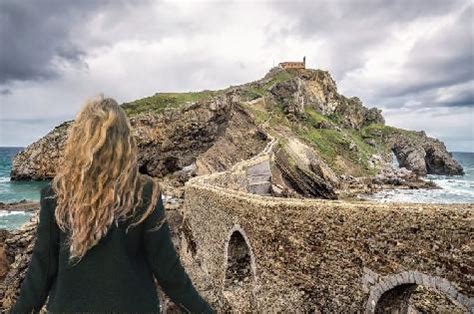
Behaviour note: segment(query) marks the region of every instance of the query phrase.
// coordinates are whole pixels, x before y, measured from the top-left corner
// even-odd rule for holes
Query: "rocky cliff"
[[[462,168],[452,157],[442,142],[420,133],[385,126],[381,110],[365,107],[357,97],[348,98],[338,93],[336,84],[328,72],[308,69],[288,70],[274,68],[262,79],[239,86],[233,86],[223,90],[188,93],[159,93],[152,96],[121,105],[129,116],[138,143],[140,171],[161,178],[171,186],[180,186],[192,176],[224,170],[239,161],[256,155],[267,144],[269,135],[276,137],[280,146],[276,154],[274,171],[279,179],[275,184],[275,190],[287,190],[287,195],[298,195],[305,197],[337,198],[349,188],[360,189],[371,184],[394,184],[393,176],[398,177],[398,185],[416,181],[417,175],[436,174],[463,174]],[[40,180],[52,178],[62,156],[62,148],[67,137],[67,131],[73,121],[66,121],[14,157],[11,180]],[[408,170],[400,179],[398,170],[391,168],[392,151],[396,156],[400,165]]]

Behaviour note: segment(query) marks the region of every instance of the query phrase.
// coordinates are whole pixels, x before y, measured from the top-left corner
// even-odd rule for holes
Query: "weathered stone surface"
[[[299,70],[293,72],[298,74],[294,79],[278,83],[272,86],[269,92],[276,98],[277,102],[282,103],[286,113],[300,119],[305,116],[305,108],[311,108],[324,115],[328,116],[337,114],[344,118],[340,121],[344,127],[359,129],[364,126],[373,123],[379,123],[384,124],[384,120],[379,109],[375,108],[367,109],[357,97],[347,98],[338,93],[336,83],[327,71],[316,70]],[[320,126],[324,128],[329,127],[326,123]]]
[[[427,136],[424,132],[417,133],[406,133],[394,134],[390,140],[392,144],[392,148],[398,160],[400,167],[404,167],[411,170],[419,175],[434,174],[459,175],[464,173],[462,167],[452,156],[447,150],[444,144],[438,140]]]
[[[296,193],[305,197],[319,197],[331,199],[337,198],[334,187],[331,183],[310,169],[310,164],[298,163],[287,149],[281,148],[275,152],[275,156],[276,172],[281,174],[280,176],[276,175],[276,178],[281,177],[277,182],[282,185],[296,192]]]
[[[13,160],[11,174],[10,173],[11,180],[20,180],[24,179],[41,180],[53,177],[56,171],[58,160],[62,157],[62,153],[66,136],[67,138],[67,131],[70,127],[71,121],[66,121],[57,126],[46,135],[37,141],[29,145],[25,150],[18,153]]]
[[[5,247],[4,243],[7,238],[8,238],[9,234],[10,233],[6,230],[1,230],[0,228],[0,280],[3,280],[7,273],[9,269],[9,267],[10,261],[9,261],[5,251]]]
[[[38,210],[40,206],[39,202],[33,201],[28,201],[24,199],[22,200],[17,202],[13,202],[7,203],[0,202],[0,210],[12,212],[10,211],[26,211],[26,212]]]
[[[33,249],[37,223],[38,221],[38,215],[34,214],[31,219],[30,222],[26,223],[21,229],[13,231],[5,238],[3,245],[8,264],[9,262],[8,270],[3,281],[0,281],[0,309],[5,310],[11,307],[11,306],[16,299],[22,281],[26,273],[32,250]]]
[[[386,205],[373,203],[287,199],[283,200],[272,197],[248,194],[222,185],[221,177],[232,178],[234,168],[237,172],[258,163],[257,159],[236,165],[232,170],[209,176],[193,178],[185,186],[186,193],[185,206],[187,220],[193,235],[194,255],[183,254],[184,262],[191,271],[191,277],[206,297],[219,309],[223,309],[230,304],[238,308],[240,303],[255,301],[255,311],[281,311],[364,312],[368,308],[374,310],[380,297],[386,292],[411,283],[414,289],[418,283],[432,289],[449,282],[456,286],[457,293],[468,297],[474,294],[471,276],[465,270],[463,265],[474,265],[472,248],[469,244],[472,240],[470,233],[474,208],[472,204],[447,205],[395,204]],[[236,223],[246,232],[256,265],[256,280],[252,295],[240,300],[230,296],[220,283],[224,271],[225,239]],[[437,297],[415,301],[410,307],[431,308],[431,300],[440,300],[440,306],[452,306]],[[369,281],[367,268],[373,272]],[[370,294],[363,286],[369,284]],[[189,245],[184,241],[183,248]]]

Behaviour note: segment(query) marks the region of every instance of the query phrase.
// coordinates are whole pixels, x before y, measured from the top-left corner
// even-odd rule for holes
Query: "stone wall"
[[[474,269],[473,254],[473,205],[374,204],[376,203],[285,199],[251,194],[213,185],[209,178],[197,177],[186,184],[185,217],[191,231],[182,241],[181,257],[195,284],[205,297],[219,310],[237,309],[242,310],[309,311],[313,310],[373,312],[382,294],[399,285],[410,283],[425,285],[445,293],[466,310],[473,310],[474,281],[472,275]],[[233,291],[227,291],[223,285],[226,271],[227,259],[227,243],[231,232],[240,229],[248,243],[251,254],[252,278],[246,294],[241,291],[239,297],[233,297]]]

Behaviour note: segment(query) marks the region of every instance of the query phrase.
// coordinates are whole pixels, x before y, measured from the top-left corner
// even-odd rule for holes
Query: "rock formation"
[[[318,171],[311,173],[307,171],[311,166],[302,171],[299,165],[288,163],[287,149],[283,143],[278,158],[287,182],[292,181],[294,191],[303,196],[334,198],[338,184],[334,181],[344,181],[344,177],[373,177],[386,168],[386,163],[380,163],[373,168],[369,160],[375,155],[382,155],[382,160],[388,160],[388,156],[393,150],[401,165],[419,175],[432,174],[462,174],[462,168],[452,157],[442,142],[420,133],[385,126],[380,109],[365,107],[357,97],[348,98],[338,93],[336,84],[327,71],[304,69],[285,70],[274,68],[261,80],[217,91],[176,94],[159,94],[122,105],[129,116],[138,143],[140,172],[171,180],[173,186],[180,185],[192,176],[224,170],[239,161],[255,155],[267,144],[267,134],[276,132],[284,143],[287,135],[304,142],[317,158],[319,165],[333,173],[330,180]],[[16,155],[14,159],[11,180],[37,180],[52,179],[62,156],[62,150],[69,128],[73,121],[66,121]],[[294,186],[295,181],[307,187]]]
[[[390,127],[385,127],[383,130],[375,128],[371,131],[373,136],[385,142],[387,147],[392,150],[396,157],[400,166],[412,171],[419,175],[423,176],[427,174],[450,175],[460,175],[464,174],[463,168],[452,156],[447,150],[443,142],[437,139],[427,136],[424,131],[419,132],[403,130]]]
[[[24,225],[21,229],[13,231],[7,236],[5,238],[3,242],[5,256],[9,265],[9,269],[4,278],[0,283],[0,309],[5,310],[10,308],[13,304],[17,297],[21,283],[26,274],[27,269],[33,248],[36,232],[36,228],[38,221],[38,215],[34,215],[30,222]]]
[[[170,110],[160,114],[150,112],[130,117],[131,124],[134,129],[134,135],[137,141],[140,171],[153,176],[161,177],[178,172],[197,162],[199,166],[197,170],[198,174],[222,170],[239,160],[248,158],[257,153],[264,147],[266,141],[246,113],[238,109],[238,105],[232,101],[232,94],[226,94],[208,101],[187,104],[177,110]],[[73,121],[68,121],[55,128],[44,137],[29,146],[14,158],[11,176],[11,180],[20,180],[24,179],[43,180],[52,178],[62,156],[62,148],[67,138],[67,132]],[[215,145],[214,152],[212,155],[210,149]]]
[[[325,116],[330,116],[332,115],[341,117],[340,124],[342,127],[358,129],[369,124],[374,123],[384,124],[384,119],[381,114],[381,111],[376,108],[367,109],[357,97],[347,98],[337,92],[336,84],[327,71],[300,70],[301,74],[289,80],[277,83],[269,89],[270,94],[274,96],[278,102],[282,103],[286,113],[297,117],[301,117],[305,116],[305,108],[311,108]]]
[[[9,232],[6,230],[0,230],[0,243],[2,243],[0,246],[0,280],[4,279],[9,270],[10,261],[8,260],[5,249],[5,243],[4,245],[5,239],[9,237]]]

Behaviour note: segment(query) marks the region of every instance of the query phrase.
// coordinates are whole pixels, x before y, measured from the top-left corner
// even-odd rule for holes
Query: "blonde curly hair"
[[[152,212],[161,193],[160,186],[156,179],[138,172],[137,147],[128,117],[115,100],[101,95],[86,102],[76,116],[72,126],[68,132],[63,158],[51,185],[57,197],[55,216],[59,228],[64,231],[69,230],[69,237],[70,261],[75,260],[79,262],[88,250],[97,244],[102,237],[106,235],[111,225],[136,216],[136,209],[143,204],[142,194],[145,183],[151,179],[152,185],[151,199],[143,215],[131,223],[127,228],[138,225]]]

